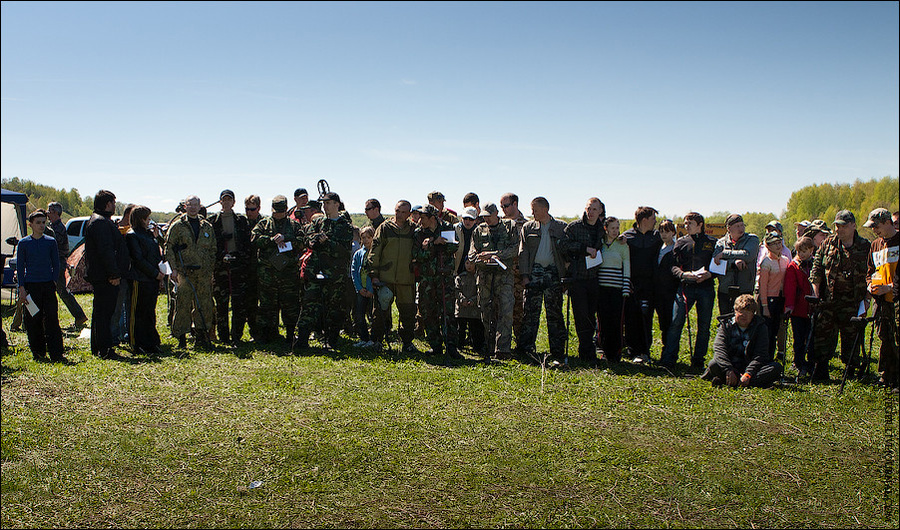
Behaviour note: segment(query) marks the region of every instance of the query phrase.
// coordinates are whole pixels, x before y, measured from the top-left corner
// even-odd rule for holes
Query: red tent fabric
[[[66,273],[68,278],[67,283],[67,287],[70,292],[78,294],[92,292],[92,285],[85,279],[86,267],[86,260],[84,256],[85,245],[81,244],[72,251],[67,259],[69,268]]]

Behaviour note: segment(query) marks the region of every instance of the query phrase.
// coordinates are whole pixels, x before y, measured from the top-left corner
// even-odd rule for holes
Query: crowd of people
[[[425,207],[400,199],[389,219],[383,216],[378,198],[365,201],[366,224],[355,228],[338,194],[326,190],[314,201],[299,187],[292,208],[283,194],[272,198],[272,216],[261,215],[259,195],[244,198],[244,213],[235,212],[236,196],[230,189],[220,192],[218,213],[207,214],[198,196],[188,196],[164,232],[151,219],[148,207],[129,205],[119,223],[113,221],[117,197],[107,189],[97,192],[85,235],[86,279],[92,284],[91,352],[102,358],[116,357],[115,346],[126,340],[134,353],[154,355],[162,345],[155,315],[160,291],[170,296],[168,329],[183,350],[190,334],[197,348],[212,348],[214,343],[240,344],[247,330],[254,343],[282,342],[293,352],[304,353],[313,339],[326,348],[338,348],[343,335],[357,341],[353,346],[380,351],[393,334],[393,309],[396,304],[398,345],[408,355],[420,353],[413,340],[422,337],[432,354],[460,360],[463,348],[484,359],[516,359],[559,367],[623,362],[675,369],[681,353],[683,328],[688,324],[688,364],[715,385],[768,387],[785,377],[787,327],[792,331],[793,366],[799,381],[824,381],[840,335],[840,359],[851,373],[866,368],[858,352],[867,322],[873,321],[881,340],[878,365],[881,384],[898,388],[898,214],[879,207],[864,222],[878,237],[872,243],[858,234],[854,213],[839,210],[830,226],[822,220],[796,222],[796,243],[788,248],[780,222],[770,221],[763,236],[748,233],[741,215],[729,214],[723,238],[707,236],[704,216],[695,211],[684,215],[683,236],[671,220],[658,221],[658,210],[644,205],[635,210],[633,227],[625,229],[597,197],[587,199],[582,217],[568,224],[553,217],[546,197],[532,198],[530,220],[519,208],[519,197],[512,192],[482,206],[476,193],[466,194],[460,214],[447,208],[442,192],[429,193]],[[56,297],[58,293],[80,327],[87,322],[84,312],[65,287],[67,239],[58,202],[27,216],[31,234],[18,242],[19,299],[33,307],[23,315],[34,359],[64,360]],[[577,339],[577,360],[568,356],[570,305]],[[542,311],[546,322],[548,352],[536,350]],[[654,362],[654,315],[660,331],[659,359]],[[715,304],[720,308],[711,357],[709,351]],[[696,306],[696,337],[688,314]]]

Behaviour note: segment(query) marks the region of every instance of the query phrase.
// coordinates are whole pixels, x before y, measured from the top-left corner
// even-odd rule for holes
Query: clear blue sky
[[[424,204],[429,190],[443,190],[451,208],[459,210],[464,193],[475,190],[483,204],[510,190],[519,194],[526,215],[531,197],[544,195],[557,215],[579,215],[588,196],[600,196],[611,215],[630,217],[638,205],[650,205],[671,216],[691,211],[782,211],[792,191],[810,184],[898,176],[898,86],[898,2],[796,3],[231,3],[2,2],[2,176],[23,178],[92,195],[101,187],[114,191],[120,199],[171,212],[180,198],[197,193],[206,205],[229,187],[241,198],[256,192],[268,211],[272,197],[326,179],[352,212],[361,212],[366,198],[378,197],[389,212],[398,198]]]

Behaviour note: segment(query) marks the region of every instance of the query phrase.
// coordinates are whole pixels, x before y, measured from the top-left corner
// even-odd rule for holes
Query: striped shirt
[[[631,279],[630,253],[628,245],[617,239],[610,244],[604,241],[601,244],[602,263],[598,266],[598,280],[601,287],[608,287],[621,289],[623,294],[627,295],[631,293]]]

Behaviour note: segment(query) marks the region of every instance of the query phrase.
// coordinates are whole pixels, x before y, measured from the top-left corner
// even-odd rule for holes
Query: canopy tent
[[[12,256],[14,252],[14,246],[7,243],[8,237],[14,237],[19,240],[27,234],[26,223],[25,208],[28,200],[25,194],[2,189],[2,220],[2,238],[0,238],[0,252],[7,256]]]

